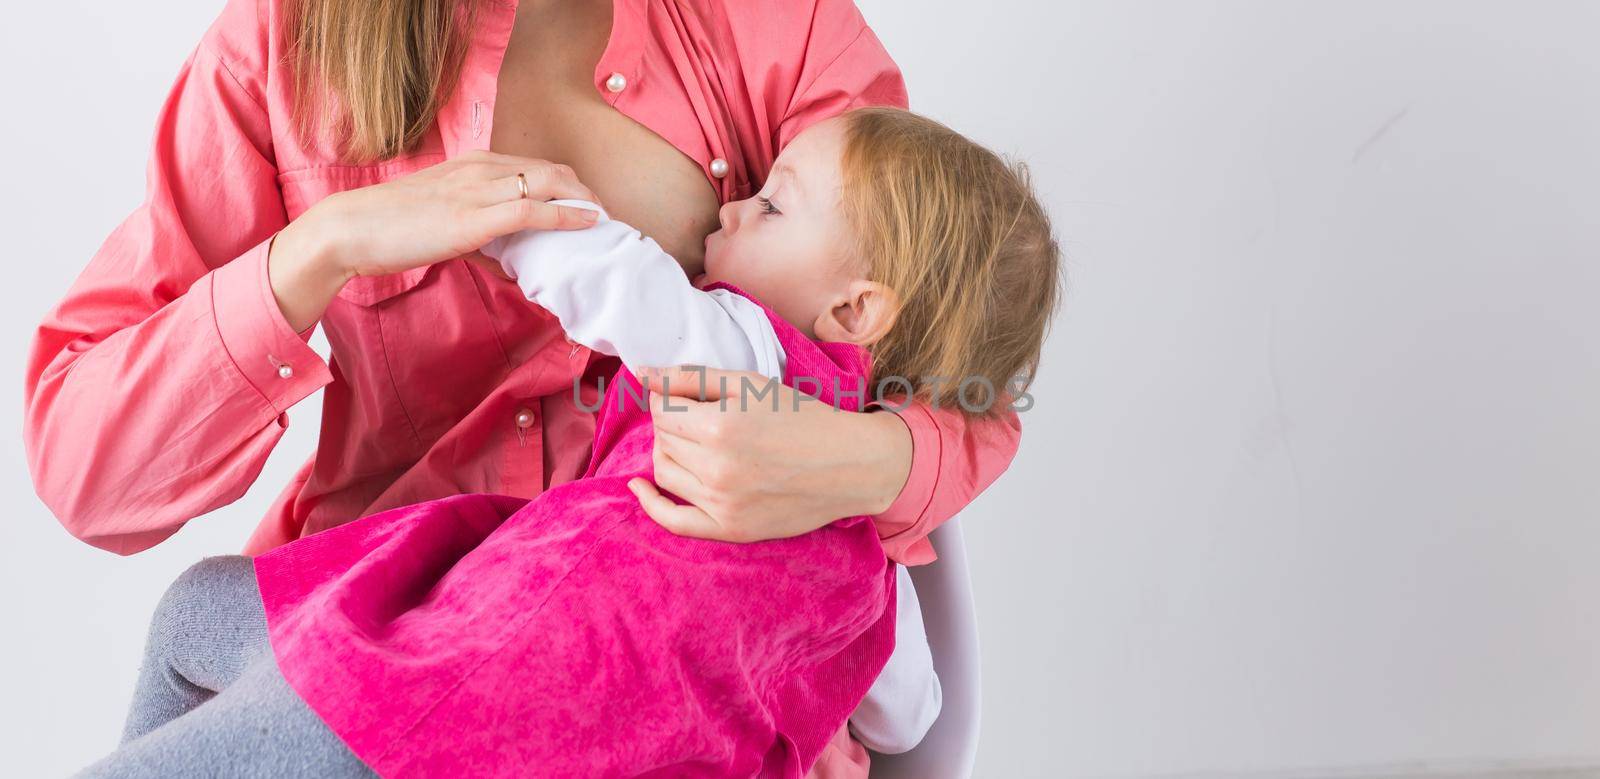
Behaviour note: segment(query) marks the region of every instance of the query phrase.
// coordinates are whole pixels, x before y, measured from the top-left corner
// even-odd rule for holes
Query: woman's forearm
[[[894,413],[842,411],[827,403],[801,402],[793,386],[777,387],[775,403],[723,403],[723,398],[738,397],[743,383],[765,381],[755,374],[695,368],[644,370],[640,375],[652,392],[673,394],[669,405],[658,396],[651,399],[655,436],[654,484],[693,505],[680,506],[658,494],[655,486],[642,479],[633,486],[650,515],[674,533],[737,541],[753,541],[801,535],[845,517],[874,515],[895,503],[913,467],[912,432]]]
[[[926,536],[972,501],[1003,472],[1016,452],[1021,430],[1017,413],[1008,408],[991,417],[971,417],[958,408],[933,408],[919,400],[894,413],[884,410],[863,413],[839,410],[826,403],[798,403],[794,387],[779,387],[776,406],[720,402],[750,374],[706,369],[647,370],[640,376],[652,392],[672,394],[670,414],[661,398],[652,398],[656,484],[693,505],[676,505],[642,478],[631,485],[652,518],[674,533],[735,541],[755,541],[804,534],[845,516],[871,516],[889,559],[914,566],[936,559]]]
[[[849,448],[855,452],[859,461],[856,467],[842,470],[841,475],[855,480],[854,488],[841,496],[843,502],[841,516],[881,514],[896,502],[911,473],[914,453],[911,431],[898,415],[887,411],[849,414],[846,418],[858,430],[847,439],[855,443]]]

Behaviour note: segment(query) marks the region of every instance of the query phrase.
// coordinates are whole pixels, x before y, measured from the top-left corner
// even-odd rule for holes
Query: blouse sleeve
[[[1005,471],[1015,454],[1022,434],[1018,414],[1008,408],[995,417],[970,417],[957,408],[932,408],[924,402],[915,402],[897,412],[913,438],[913,459],[907,482],[890,508],[873,518],[887,557],[905,565],[922,565],[938,559],[927,535],[962,510]]]
[[[182,66],[160,112],[147,168],[145,200],[110,234],[59,302],[47,313],[33,336],[25,377],[24,445],[34,486],[41,499],[71,534],[97,547],[125,555],[156,545],[193,518],[234,501],[247,491],[288,424],[286,409],[332,380],[329,366],[306,342],[313,328],[297,332],[287,323],[270,289],[267,260],[271,240],[286,222],[261,84],[266,70],[264,34],[253,1],[232,0]]]
[[[933,409],[921,402],[898,412],[910,430],[915,450],[909,479],[892,506],[874,519],[888,557],[904,565],[926,564],[937,557],[926,536],[965,507],[1006,469],[1014,455],[1020,438],[1020,423],[1014,411],[983,419],[969,418],[957,408]],[[798,89],[777,129],[780,149],[808,125],[860,106],[880,105],[909,109],[908,97],[901,71],[855,7],[849,0],[819,0],[813,17]]]

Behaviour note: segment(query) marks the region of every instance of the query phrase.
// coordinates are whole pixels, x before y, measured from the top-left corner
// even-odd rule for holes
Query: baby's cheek
[[[738,279],[742,275],[748,275],[740,273],[743,263],[730,259],[730,246],[708,245],[705,258],[703,278],[705,283],[723,282],[744,288]]]
[[[713,256],[708,254],[707,259],[704,265],[702,274],[697,278],[697,285],[702,284],[708,284],[717,282],[728,281],[724,276],[722,263],[713,260]]]

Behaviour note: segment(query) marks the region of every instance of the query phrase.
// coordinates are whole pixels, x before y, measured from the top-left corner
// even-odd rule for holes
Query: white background
[[[1600,763],[1600,498],[1599,313],[1600,137],[1600,3],[919,2],[863,0],[863,11],[906,73],[914,107],[1030,163],[1068,251],[1069,295],[1049,345],[1017,463],[965,516],[982,626],[985,726],[977,773],[982,777],[1315,774],[1339,768],[1462,769]],[[22,369],[33,327],[119,220],[139,203],[155,114],[181,62],[220,8],[218,0],[106,4],[64,0],[12,6],[0,31],[5,183],[0,188],[8,282],[0,286],[0,359],[11,368],[0,481],[13,509],[0,527],[0,737],[8,776],[65,775],[113,748],[152,608],[170,578],[203,555],[235,552],[314,442],[319,397],[303,402],[254,491],[147,552],[124,559],[71,540],[33,495],[20,444]]]

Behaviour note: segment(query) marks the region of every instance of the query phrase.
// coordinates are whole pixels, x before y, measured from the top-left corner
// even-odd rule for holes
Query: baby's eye
[[[757,196],[757,199],[762,209],[761,213],[766,214],[773,214],[780,213],[777,209],[773,207],[771,201],[765,197]]]

